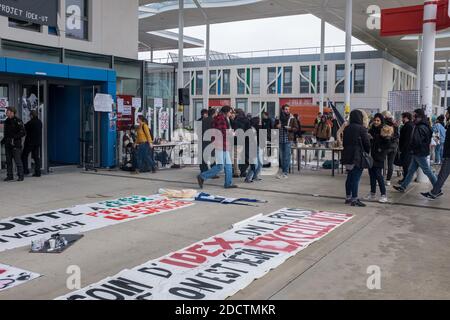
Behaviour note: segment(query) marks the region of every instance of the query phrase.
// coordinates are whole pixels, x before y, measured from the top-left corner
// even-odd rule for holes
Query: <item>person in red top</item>
[[[197,177],[197,180],[200,188],[203,189],[204,182],[207,180],[212,179],[216,176],[223,170],[225,171],[225,188],[228,189],[237,188],[237,186],[233,185],[232,176],[232,163],[230,153],[231,146],[228,140],[230,133],[231,127],[229,118],[231,113],[231,108],[228,106],[224,106],[218,116],[215,117],[212,124],[212,128],[220,131],[222,137],[217,137],[214,141],[216,160],[216,165],[212,167],[209,171],[204,172]]]

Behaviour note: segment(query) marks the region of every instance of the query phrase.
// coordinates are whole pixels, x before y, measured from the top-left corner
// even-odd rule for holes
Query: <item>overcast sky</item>
[[[298,15],[285,17],[264,19],[218,24],[211,25],[211,50],[226,53],[250,51],[274,49],[296,48],[309,47],[320,47],[320,20],[312,15]],[[326,27],[326,46],[345,45],[345,33],[337,28],[327,24]],[[206,26],[200,26],[185,28],[185,35],[205,40],[206,34]],[[185,49],[185,55],[189,55],[204,54],[204,48],[200,49]],[[154,58],[167,57],[167,51],[154,52]],[[354,38],[353,43],[358,45],[362,42]],[[178,32],[177,28],[169,31]],[[144,57],[149,58],[149,53]]]

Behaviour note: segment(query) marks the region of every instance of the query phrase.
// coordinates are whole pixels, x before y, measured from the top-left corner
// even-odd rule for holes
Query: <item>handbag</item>
[[[364,169],[371,169],[373,166],[374,161],[371,155],[365,151],[363,146],[361,137],[359,137],[359,141],[361,149],[361,153],[362,167]]]

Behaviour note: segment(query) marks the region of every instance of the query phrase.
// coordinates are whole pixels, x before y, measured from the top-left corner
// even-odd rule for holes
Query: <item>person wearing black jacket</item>
[[[343,143],[344,149],[342,155],[342,164],[346,166],[348,173],[346,184],[346,204],[351,204],[352,206],[365,207],[366,205],[359,200],[358,193],[359,185],[362,174],[365,167],[362,155],[363,151],[369,153],[370,151],[370,142],[367,128],[364,127],[364,115],[362,111],[358,110],[353,110],[350,114],[349,124],[345,129],[343,135]]]
[[[407,188],[412,181],[415,173],[420,167],[429,179],[434,186],[437,181],[437,177],[433,172],[428,161],[428,157],[430,154],[430,146],[433,133],[423,109],[418,109],[414,111],[414,119],[415,126],[411,138],[409,149],[412,155],[412,158],[410,166],[408,170],[408,174],[405,178],[402,184],[398,186],[394,186],[394,189],[400,192],[405,192]]]
[[[434,200],[443,195],[442,188],[450,175],[450,107],[448,107],[446,115],[447,124],[446,131],[446,137],[444,145],[444,150],[443,161],[440,172],[438,176],[437,181],[433,186],[433,191],[426,193],[422,193],[423,196],[431,200]]]
[[[381,196],[378,202],[385,203],[388,201],[385,183],[382,170],[383,171],[385,160],[392,142],[391,141],[394,136],[386,136],[382,130],[385,125],[385,120],[382,114],[379,113],[374,116],[371,127],[369,130],[369,134],[371,138],[371,155],[373,159],[373,164],[372,168],[369,168],[371,191],[369,195],[364,199],[369,200],[376,200],[376,194],[377,182],[380,188]]]
[[[28,166],[28,161],[30,152],[35,165],[33,177],[41,177],[41,171],[40,150],[42,143],[42,123],[38,116],[37,111],[34,110],[30,112],[31,120],[25,124],[26,137],[25,140],[24,149],[22,155],[22,161],[25,175],[30,174]]]
[[[413,133],[414,125],[412,121],[412,114],[408,112],[404,112],[402,116],[403,125],[400,131],[399,146],[400,157],[400,161],[402,165],[403,171],[403,178],[398,183],[402,183],[408,174],[408,170],[410,165],[412,156],[409,150],[410,143],[412,134]]]
[[[214,116],[215,110],[213,109],[207,110],[205,109],[201,111],[201,117],[198,121],[202,123],[202,134],[200,138],[202,141],[202,148],[201,150],[202,154],[201,156],[202,162],[200,165],[200,169],[201,173],[208,171],[209,169],[207,162],[209,159],[205,158],[205,156],[204,152],[207,147],[211,142],[207,141],[205,141],[204,136],[207,131],[212,128],[213,114]]]
[[[8,107],[6,112],[7,118],[4,124],[4,137],[1,142],[2,145],[5,145],[6,156],[7,170],[7,177],[4,181],[10,181],[14,180],[13,167],[13,158],[17,168],[18,177],[18,181],[24,181],[24,174],[23,165],[21,160],[22,144],[22,139],[25,135],[25,129],[22,120],[16,117],[16,109],[12,107]]]
[[[253,133],[250,143],[251,145],[249,149],[251,162],[250,165],[250,169],[246,177],[245,183],[251,183],[255,181],[260,181],[259,174],[262,168],[262,160],[263,152],[260,145],[260,138],[259,134],[260,134],[261,127],[260,123],[261,121],[260,117],[253,117],[251,120],[251,129]]]
[[[247,171],[249,167],[249,140],[250,139],[246,138],[244,144],[244,157],[242,157],[242,153],[238,152],[239,153],[238,160],[238,165],[240,173],[240,178],[245,178],[247,175]],[[245,113],[242,109],[236,109],[236,117],[233,123],[233,130],[237,130],[241,129],[244,133],[251,128],[250,121]],[[238,142],[236,138],[236,147],[242,147],[237,145]]]

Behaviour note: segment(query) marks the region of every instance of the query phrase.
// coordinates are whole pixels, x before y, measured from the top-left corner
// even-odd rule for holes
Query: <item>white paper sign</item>
[[[9,103],[8,98],[0,97],[0,109],[5,109],[9,107]]]
[[[155,108],[163,108],[163,99],[161,98],[155,98],[154,100],[154,104]]]
[[[118,113],[122,113],[123,115],[124,111],[124,99],[119,98],[117,99]]]
[[[32,280],[40,277],[40,275],[32,272],[16,268],[8,265],[0,264],[0,292],[11,288],[25,283]]]
[[[165,111],[161,112],[160,111],[159,118],[159,122],[160,130],[168,130],[169,128],[169,113]]]
[[[132,98],[132,106],[139,110],[141,107],[142,103],[142,99],[140,98]]]
[[[232,296],[286,261],[313,243],[319,240],[352,218],[350,214],[284,208],[268,215],[259,215],[233,226],[230,230],[154,260],[149,261],[130,270],[124,270],[118,274],[79,290],[58,298],[60,300],[207,300],[222,300]],[[123,290],[127,283],[134,290]]]
[[[109,112],[107,113],[113,112],[113,104],[114,102],[112,96],[108,94],[96,94],[95,98],[94,99],[94,107],[95,111],[100,112]]]

